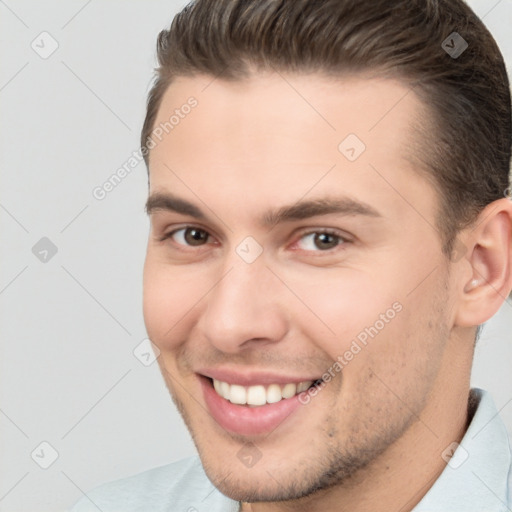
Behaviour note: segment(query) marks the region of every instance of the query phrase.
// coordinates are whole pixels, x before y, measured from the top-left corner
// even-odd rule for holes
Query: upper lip
[[[259,371],[247,369],[245,370],[225,368],[200,368],[196,373],[219,381],[246,386],[262,385],[279,384],[298,383],[306,381],[316,381],[319,377],[287,375],[265,371]]]

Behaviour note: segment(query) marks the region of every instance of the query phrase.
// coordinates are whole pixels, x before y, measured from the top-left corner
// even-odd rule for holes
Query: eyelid
[[[346,244],[353,242],[353,238],[346,233],[339,230],[335,228],[329,228],[323,227],[321,228],[308,228],[300,232],[296,235],[295,240],[291,245],[296,245],[301,239],[309,235],[316,234],[325,234],[332,235],[339,238],[340,242],[335,247],[328,249],[323,250],[319,249],[315,251],[304,249],[293,249],[296,250],[311,253],[327,254],[331,254],[336,251]]]
[[[188,229],[195,229],[203,231],[209,236],[207,237],[216,239],[216,236],[211,233],[208,229],[199,225],[193,224],[186,224],[179,226],[174,226],[170,231],[165,231],[162,235],[158,236],[158,241],[163,242],[166,240],[171,239],[176,232]],[[179,244],[175,243],[180,247],[195,247],[193,246]],[[201,246],[197,246],[194,248],[203,247]]]
[[[155,232],[162,233],[170,233],[170,230],[175,230],[185,228],[194,228],[204,230],[218,238],[217,232],[221,226],[211,223],[207,220],[195,219],[189,215],[161,210],[156,210],[151,212],[149,216],[150,224],[153,228]]]

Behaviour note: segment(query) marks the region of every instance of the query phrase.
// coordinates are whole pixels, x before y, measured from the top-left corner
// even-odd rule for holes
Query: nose
[[[225,273],[217,282],[206,298],[206,306],[198,323],[198,327],[205,339],[218,349],[226,353],[236,353],[255,346],[278,342],[285,336],[288,328],[287,312],[281,297],[285,298],[281,289],[283,285],[266,266],[264,260],[261,258],[250,264],[243,261],[234,262],[230,268],[225,268]]]

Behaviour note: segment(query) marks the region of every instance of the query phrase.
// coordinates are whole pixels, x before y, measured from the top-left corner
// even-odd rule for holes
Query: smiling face
[[[406,449],[406,443],[429,443],[430,414],[457,383],[447,364],[454,308],[449,269],[435,225],[438,203],[436,192],[412,167],[406,157],[411,144],[411,125],[422,113],[420,102],[400,82],[355,77],[336,81],[324,77],[268,74],[235,83],[209,77],[182,78],[173,83],[164,96],[155,128],[194,96],[198,104],[151,150],[149,211],[151,222],[144,279],[144,315],[149,337],[160,350],[159,364],[167,385],[193,437],[208,476],[221,491],[235,499],[262,501],[297,498],[346,480],[360,469],[373,467]],[[313,388],[297,395],[315,381]]]

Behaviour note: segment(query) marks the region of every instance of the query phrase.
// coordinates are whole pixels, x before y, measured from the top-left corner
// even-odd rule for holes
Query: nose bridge
[[[280,307],[277,295],[272,292],[276,282],[272,278],[272,274],[266,266],[264,258],[260,257],[249,263],[235,253],[232,258],[226,259],[221,278],[216,283],[206,298],[207,305],[204,311],[202,321],[203,334],[219,349],[226,352],[233,352],[239,350],[241,345],[250,340],[276,341],[283,337],[286,331],[286,322],[285,311]]]

